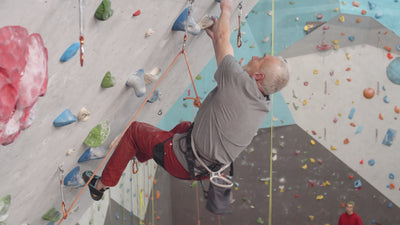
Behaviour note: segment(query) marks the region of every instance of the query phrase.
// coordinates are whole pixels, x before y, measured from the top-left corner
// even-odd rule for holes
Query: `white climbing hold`
[[[160,75],[161,69],[157,67],[156,67],[152,69],[150,73],[146,73],[144,76],[144,80],[146,85],[148,85],[157,80],[160,78],[161,74]]]
[[[140,69],[138,70],[130,76],[126,83],[126,86],[134,89],[137,97],[142,97],[146,92],[146,90],[144,78],[144,70],[142,69]]]
[[[150,28],[146,31],[145,35],[145,39],[146,38],[154,34],[156,32],[152,29]]]
[[[82,108],[81,109],[78,114],[78,120],[83,122],[87,121],[90,117],[91,116],[91,112],[89,111],[84,107]]]

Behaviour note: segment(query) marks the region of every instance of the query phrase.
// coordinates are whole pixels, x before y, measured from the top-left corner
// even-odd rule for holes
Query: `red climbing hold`
[[[133,12],[133,16],[139,16],[141,13],[140,9],[139,11],[138,9],[134,14]]]
[[[387,53],[387,58],[389,59],[393,59],[393,55],[392,57],[391,53]]]

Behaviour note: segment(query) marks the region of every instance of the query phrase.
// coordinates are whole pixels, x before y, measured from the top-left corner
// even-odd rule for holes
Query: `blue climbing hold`
[[[382,17],[383,16],[383,12],[379,12],[375,14],[375,18],[378,19]]]
[[[389,175],[389,179],[395,180],[394,179],[395,177],[393,173],[390,173]]]
[[[392,60],[392,62],[387,66],[386,70],[387,76],[389,79],[391,81],[396,84],[400,85],[400,57],[395,58],[397,59]]]
[[[370,166],[374,166],[375,164],[375,160],[374,159],[370,159],[368,162],[368,163]]]
[[[104,158],[107,153],[107,152],[103,147],[99,146],[100,147],[89,147],[81,156],[78,160],[78,164],[79,163],[91,160],[99,159]]]
[[[363,185],[362,184],[361,180],[357,180],[355,181],[354,182],[354,188],[359,188]]]
[[[388,96],[384,96],[383,100],[384,100],[385,103],[389,103],[388,98]]]
[[[350,36],[347,38],[351,41],[354,41],[355,39],[355,37],[354,36]]]
[[[396,130],[392,129],[389,128],[387,131],[382,143],[383,144],[389,146],[391,146],[393,144],[393,140],[396,134]]]
[[[373,3],[369,1],[368,3],[369,7],[370,11],[371,10],[377,6]]]
[[[400,45],[398,45],[397,48],[400,52]]]
[[[80,168],[81,167],[77,166],[66,175],[64,179],[64,185],[67,186],[78,187],[83,185],[82,179],[79,175]]]
[[[68,47],[66,51],[63,54],[60,59],[61,62],[65,62],[72,58],[77,52],[80,47],[80,43],[78,42],[76,42],[74,43]]]
[[[147,102],[152,103],[156,102],[160,97],[160,94],[159,90],[156,89],[151,96],[147,101]]]
[[[189,18],[188,20],[189,7],[187,7],[179,16],[174,23],[172,29],[174,31],[185,31],[186,25],[187,22],[188,24],[188,30],[187,28],[188,33],[195,35],[199,34],[201,30],[200,26],[196,23],[191,13]]]
[[[371,224],[375,224],[376,222],[376,220],[371,220]]]
[[[357,134],[361,133],[363,129],[363,125],[360,125],[357,129],[355,133],[356,134]]]
[[[388,204],[388,208],[391,208],[393,205],[393,203],[391,202],[389,203]]]
[[[69,109],[65,109],[53,122],[53,125],[56,127],[60,127],[68,125],[77,121],[77,117],[73,115]]]
[[[353,118],[355,112],[355,108],[353,107],[350,112],[348,118],[351,119]]]

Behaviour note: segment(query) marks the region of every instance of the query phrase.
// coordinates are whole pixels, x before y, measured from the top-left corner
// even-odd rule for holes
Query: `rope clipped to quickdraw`
[[[84,10],[85,6],[84,4],[84,0],[79,0],[80,6],[80,18],[79,16],[80,24],[80,39],[79,37],[80,45],[80,64],[82,68],[84,60],[84,58],[83,60],[84,52]]]
[[[67,213],[65,203],[63,190],[64,170],[61,164],[60,164],[58,168],[59,169],[60,179],[60,187],[61,197],[62,205],[63,215],[63,219],[66,219],[68,214]]]
[[[242,41],[241,28],[241,20],[243,4],[243,1],[241,1],[238,5],[239,12],[238,17],[238,29],[237,42],[237,46],[239,49],[242,45]]]
[[[137,174],[139,170],[137,159],[135,156],[132,160],[132,172],[133,174]]]

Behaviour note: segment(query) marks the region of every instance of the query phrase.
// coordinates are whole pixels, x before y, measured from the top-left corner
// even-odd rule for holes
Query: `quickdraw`
[[[242,45],[241,27],[241,18],[242,14],[243,2],[240,2],[238,6],[239,11],[238,20],[238,29],[237,42],[237,46],[239,49]]]

